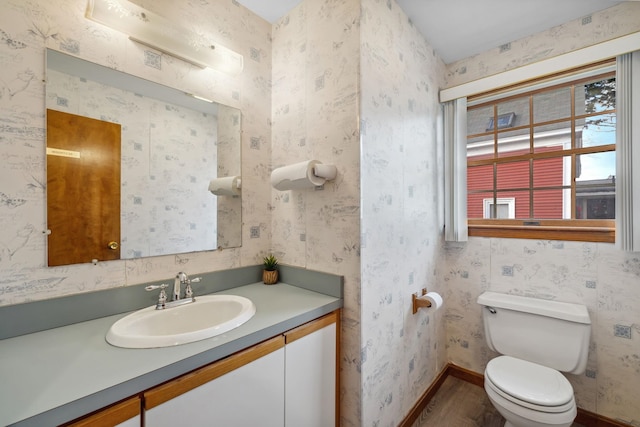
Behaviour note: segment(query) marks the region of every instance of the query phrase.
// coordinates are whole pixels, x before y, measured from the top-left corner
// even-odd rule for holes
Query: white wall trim
[[[449,88],[440,90],[440,102],[444,103],[451,100],[466,97],[540,77],[611,58],[640,49],[640,32],[637,32],[544,60],[483,78]]]

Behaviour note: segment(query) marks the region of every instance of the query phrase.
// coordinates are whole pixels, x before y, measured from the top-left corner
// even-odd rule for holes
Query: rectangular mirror
[[[216,196],[208,191],[209,182],[216,177],[241,176],[240,156],[241,114],[238,109],[200,99],[184,92],[48,49],[46,96],[47,120],[47,185],[48,265],[52,266],[193,252],[241,246],[241,196]]]

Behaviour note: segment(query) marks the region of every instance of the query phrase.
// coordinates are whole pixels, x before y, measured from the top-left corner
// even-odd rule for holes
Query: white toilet
[[[582,374],[586,368],[591,328],[591,324],[586,306],[490,292],[486,292],[479,296],[477,303],[483,306],[483,318],[486,340],[491,349],[502,354],[488,362],[484,376],[484,387],[492,404],[506,420],[505,427],[539,427],[543,426],[570,427],[577,413],[572,386],[560,371],[575,374]]]

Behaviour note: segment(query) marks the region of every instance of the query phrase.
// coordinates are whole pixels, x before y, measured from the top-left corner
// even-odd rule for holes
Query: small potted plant
[[[272,254],[263,258],[263,263],[264,267],[263,272],[263,283],[269,285],[277,283],[278,279],[278,261],[276,257]]]

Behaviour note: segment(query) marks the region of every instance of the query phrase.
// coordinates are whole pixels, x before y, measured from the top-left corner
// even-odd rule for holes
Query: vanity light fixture
[[[183,28],[164,18],[125,0],[88,0],[86,14],[87,18],[128,35],[131,40],[165,53],[202,68],[210,68],[230,74],[239,74],[243,69],[243,56],[223,46],[216,44],[212,44],[200,36]]]
[[[195,94],[185,92],[186,95],[198,100],[210,103],[214,103],[215,101],[212,100]]]

